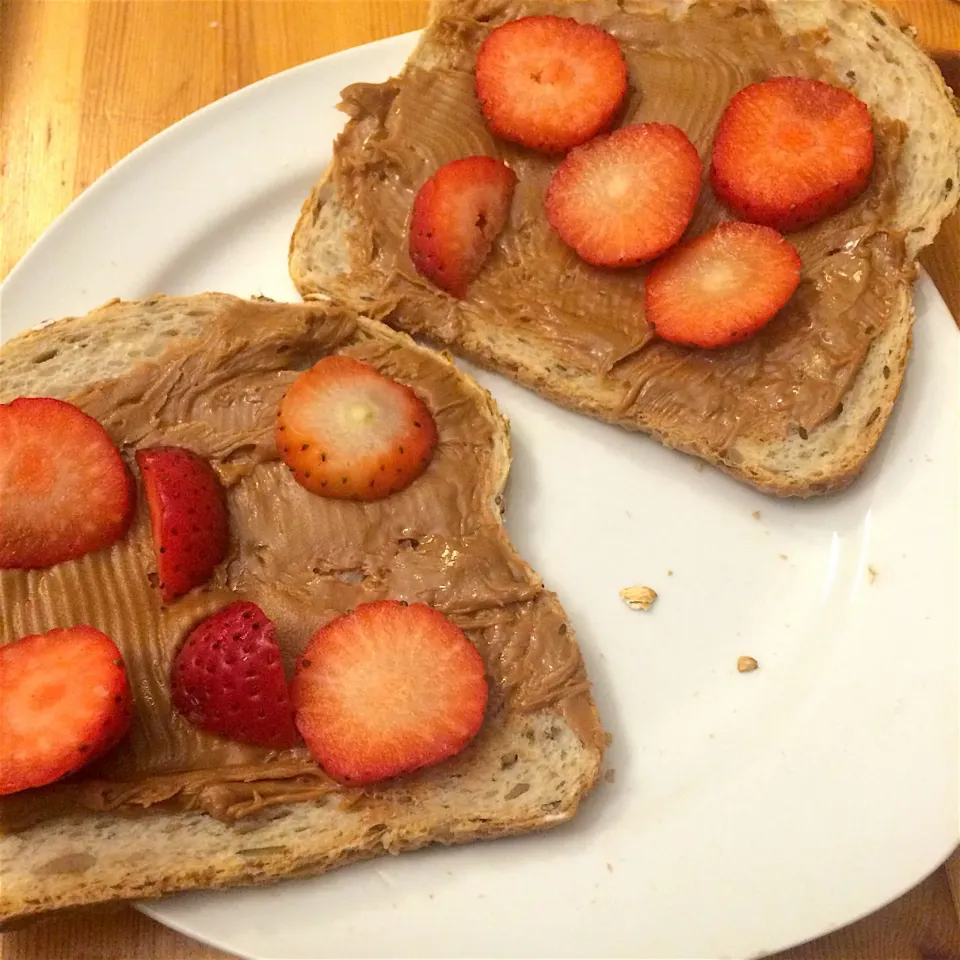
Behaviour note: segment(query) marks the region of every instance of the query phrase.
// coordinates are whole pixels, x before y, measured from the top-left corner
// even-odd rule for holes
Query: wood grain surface
[[[294,65],[343,49],[422,26],[429,0],[0,0],[0,277],[5,276],[30,245],[75,196],[135,147],[183,116],[240,87]],[[844,930],[778,956],[783,960],[960,960],[960,854],[893,905]],[[125,907],[107,907],[40,922],[26,929],[0,935],[0,960],[212,960],[226,956],[175,934]],[[950,0],[886,0],[885,5],[908,19],[951,81],[960,81],[960,4]],[[960,219],[955,214],[923,261],[960,323]]]

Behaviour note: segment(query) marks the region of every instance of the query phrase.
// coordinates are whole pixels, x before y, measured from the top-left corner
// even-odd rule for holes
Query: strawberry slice
[[[795,77],[782,77],[747,86],[733,98],[723,114],[714,141],[710,179],[716,196],[742,220],[763,224],[784,232],[802,228],[846,208],[867,186],[873,164],[874,140],[868,107],[850,92],[818,81]]]
[[[311,492],[326,497],[365,501],[381,499],[408,486],[425,470],[439,437],[431,412],[410,388],[386,377],[367,364],[347,356],[326,356],[296,379],[283,398],[277,418],[275,436],[282,459],[290,467],[297,482]]]
[[[274,638],[274,625],[257,605],[238,600],[205,619],[190,633],[174,659],[171,670],[172,701],[176,709],[192,724],[202,729],[239,741],[276,749],[291,747],[299,742],[280,650]]]
[[[670,252],[653,266],[647,278],[645,296],[646,319],[662,338],[677,343],[709,348],[725,346],[755,334],[787,303],[799,284],[801,263],[797,250],[778,233],[768,227],[728,221]]]
[[[647,123],[627,126],[571,151],[554,172],[546,194],[547,218],[562,239],[590,264],[615,267],[633,266],[654,258],[679,241],[692,217],[701,184],[702,165],[698,153],[683,131],[672,125]]]
[[[479,272],[507,218],[517,178],[513,171],[499,160],[484,156],[473,156],[454,161],[443,166],[420,188],[414,202],[409,231],[409,250],[411,259],[417,271],[443,290],[458,298],[465,296],[468,284]]]
[[[122,656],[112,639],[90,626],[77,626],[28,636],[0,647],[0,796],[49,784],[75,771],[115,746],[128,731],[132,717],[131,697]]]
[[[158,447],[137,451],[136,458],[143,481],[150,513],[161,596],[165,603],[170,603],[208,580],[216,567],[225,558],[229,536],[229,521],[224,492],[216,473],[207,461],[187,449],[176,447]]]
[[[343,783],[366,784],[433,765],[457,754],[481,728],[488,693],[482,658],[461,630],[442,614],[421,603],[407,605],[393,600],[358,605],[355,611],[332,620],[313,635],[299,661],[292,691],[297,726],[312,754],[328,774]]]
[[[584,143],[611,126],[627,91],[627,66],[616,39],[596,25],[578,23],[573,19],[549,15],[526,17],[500,25],[487,36],[478,53],[475,77],[476,92],[483,112],[493,132],[503,138],[540,151],[556,153]]]
[[[0,406],[0,568],[42,568],[79,557],[113,544],[127,532],[134,514],[135,492],[131,476],[106,430],[95,420],[70,403],[50,398],[20,398]]]

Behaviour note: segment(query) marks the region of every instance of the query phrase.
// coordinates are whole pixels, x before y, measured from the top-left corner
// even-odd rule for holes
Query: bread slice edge
[[[0,834],[0,925],[53,911],[112,901],[156,897],[179,891],[260,884],[289,877],[318,874],[355,861],[435,844],[453,845],[546,829],[570,820],[599,778],[603,748],[583,741],[567,720],[561,705],[528,713],[506,712],[503,722],[487,727],[460,757],[353,801],[336,794],[319,802],[302,802],[268,811],[266,815],[229,825],[202,812],[148,812],[134,817],[112,813],[61,816],[16,833]],[[155,297],[140,301],[112,301],[82,317],[67,318],[26,332],[0,347],[0,403],[18,396],[54,396],[66,399],[94,381],[112,379],[143,363],[157,362],[166,347],[200,338],[207,323],[238,298],[209,293],[190,297]],[[495,447],[489,463],[486,501],[490,519],[502,523],[503,490],[510,467],[510,426],[488,391],[441,354],[416,344],[409,336],[360,315],[355,319],[358,335],[396,344],[455,370],[461,384],[494,426]],[[354,311],[336,304],[263,304],[265,323],[273,310],[290,310],[308,314]],[[558,598],[544,590],[539,600],[562,614]],[[587,707],[597,716],[592,698]]]
[[[902,385],[912,339],[912,295],[917,253],[934,239],[941,223],[960,202],[960,121],[955,100],[935,64],[917,45],[912,31],[868,0],[781,0],[769,6],[785,35],[822,31],[831,38],[818,52],[872,109],[906,124],[908,133],[898,169],[899,198],[894,225],[902,232],[908,256],[907,272],[886,330],[872,342],[861,369],[843,397],[841,413],[805,434],[795,431],[784,439],[763,443],[742,437],[720,450],[705,437],[684,433],[666,418],[647,413],[628,417],[619,412],[623,387],[600,375],[569,369],[548,339],[491,325],[479,310],[472,310],[456,337],[447,337],[441,323],[416,325],[388,314],[384,319],[451,350],[488,369],[506,375],[558,405],[650,436],[667,446],[698,457],[762,491],[780,497],[810,497],[843,489],[861,473],[885,428]],[[331,178],[332,163],[307,197],[290,241],[290,274],[302,296],[308,299],[333,290],[362,304],[377,294],[360,272],[351,272],[348,238],[355,226],[351,213],[339,204]],[[425,67],[442,60],[443,49],[434,49],[428,27],[407,63]],[[678,17],[693,1],[666,4],[658,0],[632,0],[628,7],[666,9]],[[433,0],[433,17],[456,8],[456,0]],[[315,255],[307,263],[306,248],[315,254],[320,244],[325,267],[318,273]],[[584,0],[567,0],[572,10]]]

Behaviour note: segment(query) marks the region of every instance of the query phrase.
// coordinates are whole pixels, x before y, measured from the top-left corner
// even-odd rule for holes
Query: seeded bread
[[[931,241],[960,198],[960,122],[957,105],[935,65],[916,44],[913,34],[868,0],[753,0],[739,4],[742,15],[769,9],[785,37],[805,34],[818,38],[817,55],[870,107],[873,114],[905,123],[907,133],[896,171],[897,194],[892,229],[905,242],[907,261],[903,282],[894,293],[890,323],[873,339],[859,372],[849,385],[836,415],[808,431],[800,428],[774,439],[739,436],[731,444],[719,444],[701,429],[679,426],[670,416],[654,409],[622,411],[623,383],[601,373],[571,367],[553,341],[530,330],[491,323],[482,306],[465,302],[461,324],[444,323],[439,311],[436,320],[407,317],[401,307],[385,315],[387,323],[445,345],[482,366],[504,374],[562,406],[652,436],[666,445],[698,456],[742,480],[774,495],[807,497],[843,488],[858,475],[880,437],[901,387],[910,346],[913,320],[912,294],[917,254]],[[352,248],[349,237],[359,224],[342,201],[328,169],[305,202],[290,243],[290,273],[303,297],[317,297],[332,289],[362,301],[374,299],[378,285]],[[431,70],[449,61],[448,39],[455,30],[437,31],[433,25],[424,32],[407,66]],[[693,5],[730,4],[724,0],[626,0],[624,10],[665,10],[684,18]],[[477,20],[495,18],[504,5],[497,0],[470,2],[470,15]],[[464,0],[443,0],[434,4],[434,17],[455,16]],[[334,152],[334,164],[344,139],[360,134],[352,120]],[[588,7],[586,0],[567,0],[571,16]]]
[[[16,832],[0,833],[0,923],[48,911],[120,899],[155,897],[173,891],[261,883],[286,877],[319,873],[350,862],[434,844],[455,844],[549,828],[570,819],[599,776],[603,745],[583,742],[558,709],[550,707],[523,713],[505,709],[487,718],[478,737],[453,761],[362,794],[330,794],[317,800],[276,807],[231,825],[201,812],[150,812],[133,817],[107,813],[60,816]],[[205,327],[236,298],[211,293],[199,296],[110,303],[84,317],[70,318],[27,332],[0,347],[0,403],[21,396],[50,396],[67,399],[97,381],[118,378],[142,364],[161,363],[168,349],[187,350],[202,337]],[[494,449],[476,465],[486,483],[489,520],[500,523],[502,494],[510,463],[509,429],[490,395],[467,375],[458,373],[464,397],[494,426]],[[445,357],[415,345],[406,335],[360,317],[355,337],[374,338],[423,355],[432,364],[454,369]],[[296,305],[261,303],[256,322],[270,324],[281,310],[337,320],[341,308],[326,304]],[[545,591],[537,598],[554,616],[565,617],[555,596]],[[561,632],[573,632],[564,617]]]

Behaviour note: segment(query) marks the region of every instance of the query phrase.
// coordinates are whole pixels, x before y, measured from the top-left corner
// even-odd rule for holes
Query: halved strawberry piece
[[[611,126],[627,91],[627,66],[615,37],[595,25],[578,23],[575,19],[547,15],[526,17],[503,24],[490,32],[478,51],[475,78],[476,91],[483,112],[493,132],[503,138],[540,151],[558,153],[585,142]]]
[[[165,603],[169,603],[207,581],[226,554],[229,535],[229,521],[224,492],[217,475],[208,462],[191,451],[178,447],[159,447],[137,451],[136,458],[143,481],[150,513],[161,596]]]
[[[415,199],[409,230],[409,250],[411,259],[417,271],[443,290],[458,298],[465,295],[468,284],[479,272],[507,218],[516,182],[516,174],[501,161],[485,156],[473,156],[454,161],[443,166],[421,187]]]
[[[801,263],[797,250],[778,233],[768,227],[728,221],[670,252],[652,267],[646,281],[645,308],[646,319],[662,338],[677,343],[709,348],[725,346],[755,334],[787,303],[799,284]]]
[[[874,140],[868,107],[850,92],[819,81],[795,77],[780,77],[746,87],[733,98],[723,114],[714,140],[710,182],[718,199],[743,220],[766,225],[784,232],[796,230],[844,209],[867,187],[873,163]]]
[[[299,742],[280,650],[274,638],[274,625],[254,603],[238,600],[206,618],[190,633],[174,659],[171,670],[172,701],[176,709],[192,724],[205,730],[239,741],[276,749],[291,747]]]
[[[672,125],[647,123],[627,126],[571,151],[554,172],[546,194],[547,217],[559,236],[590,264],[616,267],[633,266],[656,257],[678,241],[691,220],[701,184],[702,166],[698,153],[683,131]]]
[[[27,636],[0,647],[0,796],[49,784],[75,771],[115,746],[128,730],[132,717],[131,697],[122,656],[111,638],[90,626],[76,626]]]
[[[425,470],[439,437],[431,412],[410,388],[383,375],[369,365],[347,356],[326,356],[295,380],[281,402],[276,424],[276,442],[283,460],[291,469],[297,482],[313,493],[332,498],[369,501],[383,498],[408,486]]]
[[[134,514],[135,492],[131,476],[106,430],[96,421],[68,402],[49,398],[20,398],[0,406],[0,568],[40,568],[71,560],[114,543],[127,532]]]
[[[395,600],[361,604],[356,610],[332,620],[313,635],[300,659],[292,688],[296,724],[313,756],[329,775],[342,782],[359,786],[433,765],[457,754],[475,735],[482,724],[488,693],[482,658],[460,629],[442,614],[421,603],[406,605]]]

